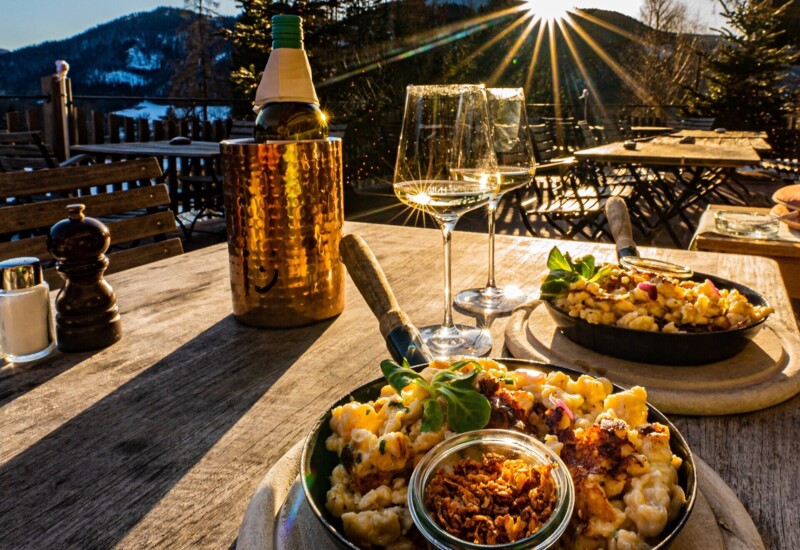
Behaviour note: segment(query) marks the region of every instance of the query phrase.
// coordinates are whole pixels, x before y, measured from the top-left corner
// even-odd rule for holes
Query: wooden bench
[[[145,184],[162,175],[158,161],[154,157],[140,160],[26,172],[0,173],[0,198],[17,198],[46,195],[48,199],[0,208],[0,235],[4,236],[6,242],[0,242],[0,260],[22,256],[35,256],[45,261],[45,278],[52,288],[59,288],[63,282],[52,266],[53,262],[45,244],[46,235],[52,225],[67,217],[66,208],[68,204],[81,203],[86,206],[85,215],[100,219],[110,227],[112,247],[108,253],[110,263],[107,273],[120,271],[183,253],[183,247],[179,238],[166,239],[165,235],[176,230],[175,216],[168,208],[170,201],[167,186],[163,184],[151,185]],[[111,184],[131,181],[144,182],[141,186],[118,191],[106,192]]]
[[[254,121],[250,120],[233,120],[228,139],[246,139],[253,138],[254,130]],[[347,127],[347,124],[329,124],[329,136],[343,138]]]
[[[248,139],[253,138],[254,130],[254,120],[233,120],[230,132],[229,131],[228,139]]]
[[[26,170],[37,170],[47,168],[55,168],[61,166],[71,166],[87,161],[90,157],[86,155],[75,156],[62,162],[58,161],[51,146],[44,142],[39,132],[0,132],[0,172],[10,172]]]

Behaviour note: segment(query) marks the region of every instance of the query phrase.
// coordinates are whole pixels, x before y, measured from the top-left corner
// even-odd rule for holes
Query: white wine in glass
[[[411,207],[429,214],[435,218],[447,218],[453,216],[459,216],[469,211],[487,204],[495,194],[494,187],[482,183],[465,179],[465,181],[416,181],[402,182],[394,185],[394,192],[403,203]]]
[[[431,215],[440,227],[443,236],[444,260],[444,318],[442,324],[422,327],[420,333],[427,346],[438,356],[468,355],[479,356],[491,352],[492,338],[486,329],[464,325],[455,325],[452,315],[451,270],[450,253],[452,232],[459,217],[466,212],[486,205],[498,192],[497,161],[492,142],[484,85],[444,85],[440,86],[408,86],[394,178],[394,192],[403,203],[416,210]]]
[[[489,261],[489,272],[486,287],[464,290],[456,295],[455,302],[461,309],[483,315],[508,313],[527,299],[527,293],[516,286],[498,287],[495,281],[495,231],[496,213],[500,200],[505,193],[528,184],[533,180],[535,172],[535,158],[525,110],[524,91],[520,88],[488,88],[487,92],[489,115],[493,130],[493,145],[498,161],[499,192],[488,203]],[[485,175],[474,172],[463,174],[466,179],[479,179]]]

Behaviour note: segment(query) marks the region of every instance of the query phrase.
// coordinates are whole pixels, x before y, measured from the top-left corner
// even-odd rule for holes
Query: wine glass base
[[[516,307],[527,301],[527,293],[520,289],[514,287],[510,287],[503,289],[495,287],[487,287],[485,288],[464,290],[458,293],[455,298],[455,303],[460,309],[477,314],[499,314],[511,312]]]
[[[419,329],[422,338],[432,353],[437,357],[461,355],[478,356],[485,356],[491,351],[493,343],[491,335],[488,330],[466,325],[455,325],[449,329],[439,325],[433,325]]]

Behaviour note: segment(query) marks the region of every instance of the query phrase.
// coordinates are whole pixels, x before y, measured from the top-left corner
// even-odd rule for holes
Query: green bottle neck
[[[281,48],[296,49],[303,49],[302,17],[290,15],[277,15],[272,17],[272,45],[273,49]]]

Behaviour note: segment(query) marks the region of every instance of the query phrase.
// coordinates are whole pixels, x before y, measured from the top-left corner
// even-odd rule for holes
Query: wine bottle
[[[278,140],[283,141],[295,141],[325,139],[329,136],[326,115],[321,111],[311,76],[310,66],[303,45],[302,17],[292,15],[274,15],[272,19],[272,50],[256,95],[256,108],[259,112],[255,123],[254,134],[255,141],[259,143]]]

